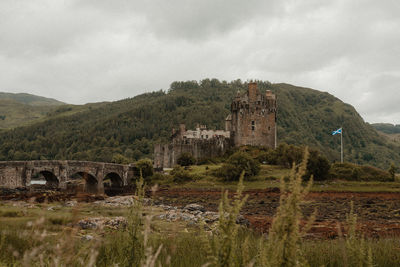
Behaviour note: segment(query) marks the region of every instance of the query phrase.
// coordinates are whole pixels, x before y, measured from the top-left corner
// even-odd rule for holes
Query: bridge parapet
[[[85,188],[92,187],[91,191],[104,192],[104,183],[105,179],[110,179],[114,185],[127,186],[130,180],[134,178],[134,166],[110,163],[85,161],[65,160],[35,160],[33,161],[0,161],[0,187],[14,188],[23,187],[29,188],[34,180],[40,178],[46,180],[46,183],[50,183],[62,189],[66,189],[68,184],[77,179],[77,176],[84,179],[86,182]]]

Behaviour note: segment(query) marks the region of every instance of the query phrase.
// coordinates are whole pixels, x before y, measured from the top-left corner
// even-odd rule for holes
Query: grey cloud
[[[399,1],[347,0],[324,1],[316,0],[301,1],[293,0],[266,1],[258,0],[241,1],[237,0],[170,0],[148,0],[144,1],[110,0],[43,0],[34,2],[27,0],[2,0],[0,6],[0,91],[23,91],[56,98],[73,103],[81,103],[106,100],[116,100],[152,90],[166,89],[173,80],[197,80],[208,77],[230,80],[237,79],[265,79],[274,82],[286,82],[330,92],[356,107],[367,121],[386,121],[399,123],[400,107],[396,106],[400,99],[399,92],[400,62],[398,58],[400,51],[400,32]]]
[[[170,1],[160,0],[138,1],[130,1],[119,0],[115,1],[101,0],[93,0],[83,2],[79,1],[75,3],[79,6],[84,5],[93,7],[101,10],[104,12],[117,12],[117,14],[124,14],[130,16],[141,16],[145,19],[149,27],[148,29],[157,35],[168,39],[175,38],[200,40],[206,38],[213,37],[219,34],[224,34],[260,17],[264,19],[270,19],[283,14],[285,10],[285,6],[283,1],[275,0],[264,1],[254,0],[248,0],[244,1],[240,0],[176,0]]]

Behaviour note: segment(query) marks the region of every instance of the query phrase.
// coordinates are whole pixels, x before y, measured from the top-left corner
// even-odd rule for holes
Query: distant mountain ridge
[[[55,99],[49,98],[44,97],[26,93],[12,93],[0,92],[0,99],[14,100],[15,101],[24,104],[34,106],[55,106],[62,105],[66,104],[66,103],[59,101]]]
[[[0,130],[6,130],[29,125],[50,119],[59,118],[57,117],[67,116],[106,104],[106,102],[93,103],[82,105],[74,105],[66,104],[60,101],[53,99],[35,95],[22,93],[17,94],[9,93],[0,93]]]
[[[205,79],[201,81],[183,81],[173,82],[168,90],[143,94],[136,97],[99,105],[80,107],[79,112],[73,111],[79,107],[68,108],[62,106],[48,115],[41,121],[25,127],[18,128],[0,133],[0,160],[49,159],[72,159],[110,162],[115,155],[122,155],[132,160],[152,156],[154,143],[167,141],[172,129],[182,123],[186,123],[188,129],[193,128],[198,123],[206,125],[212,129],[224,129],[224,118],[229,114],[231,102],[237,91],[247,91],[247,84],[239,80],[228,82],[215,79]],[[376,131],[370,124],[366,123],[352,106],[325,92],[286,84],[273,84],[263,81],[258,81],[258,86],[262,91],[271,90],[278,96],[278,143],[285,143],[308,146],[319,149],[332,161],[340,160],[340,137],[331,135],[331,131],[343,126],[344,153],[345,160],[355,163],[374,165],[378,167],[388,168],[392,162],[400,162],[400,147],[389,142]]]
[[[389,134],[400,134],[400,125],[397,125],[389,123],[373,123],[375,124],[371,124],[375,129],[384,133]]]

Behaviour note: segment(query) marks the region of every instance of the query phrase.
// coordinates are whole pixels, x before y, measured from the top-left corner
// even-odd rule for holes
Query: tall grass
[[[227,192],[223,192],[219,208],[219,221],[214,227],[207,226],[203,223],[187,232],[174,232],[169,235],[157,233],[152,226],[152,211],[143,207],[144,191],[143,178],[138,181],[134,204],[129,210],[126,228],[103,232],[106,236],[88,242],[80,240],[77,227],[67,227],[54,238],[53,234],[46,232],[44,216],[33,222],[23,230],[9,229],[0,229],[0,266],[183,266],[225,266],[229,267],[246,266],[336,266],[399,266],[400,258],[400,239],[365,239],[357,229],[357,217],[353,211],[352,204],[345,224],[337,227],[345,230],[337,240],[307,240],[303,238],[314,217],[304,218],[301,207],[312,183],[312,179],[305,185],[301,184],[307,163],[308,153],[306,149],[303,162],[298,166],[294,166],[289,176],[281,179],[281,191],[280,204],[267,236],[256,233],[236,223],[247,197],[243,195],[243,173],[240,178],[236,193],[231,200]],[[300,229],[300,223],[304,220],[308,221],[308,225]],[[74,221],[70,218],[66,222]]]

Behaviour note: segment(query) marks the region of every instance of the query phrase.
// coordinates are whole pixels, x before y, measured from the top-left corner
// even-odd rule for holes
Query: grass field
[[[315,181],[310,191],[317,192],[400,192],[400,177],[398,174],[395,182],[363,181],[328,180],[321,182]],[[183,188],[204,188],[235,189],[237,184],[235,181],[229,182],[223,181],[213,175],[213,171],[221,167],[221,164],[212,164],[208,165],[196,165],[189,168],[190,173],[196,178],[195,180],[179,184],[174,184],[169,180],[156,182],[162,185],[167,184],[172,187]],[[287,176],[290,174],[290,170],[274,165],[261,165],[260,173],[257,176],[245,181],[245,190],[262,189],[275,188],[279,187],[279,179]]]
[[[132,266],[123,260],[130,257],[125,250],[129,248],[129,231],[122,229],[118,230],[111,227],[96,229],[82,229],[77,226],[77,222],[82,219],[101,217],[129,216],[130,207],[106,207],[91,203],[80,203],[73,207],[66,206],[62,203],[50,203],[44,204],[20,202],[8,202],[0,204],[0,266],[90,266],[91,259],[89,255],[96,255],[92,263],[98,266],[108,266],[119,263],[119,266]],[[190,225],[184,221],[167,222],[154,217],[151,222],[148,245],[155,250],[162,245],[157,261],[164,266],[202,266],[210,261],[209,241],[211,232],[206,232],[196,225]],[[345,258],[342,247],[346,245],[344,240],[311,240],[303,239],[301,245],[302,251],[310,266],[343,266]],[[365,244],[372,249],[375,266],[396,266],[400,259],[400,240],[395,238],[385,238],[383,239],[367,239]],[[239,239],[242,244],[247,243],[246,257],[257,258],[257,247],[263,236],[251,230],[242,229],[240,233]],[[155,215],[161,214],[161,210],[157,208],[146,207],[143,213]]]
[[[269,235],[265,235],[250,227],[229,228],[229,222],[220,228],[221,221],[213,226],[207,226],[203,223],[194,224],[183,219],[171,220],[161,219],[158,215],[165,214],[164,210],[158,206],[131,207],[121,206],[106,206],[94,203],[79,202],[70,207],[67,202],[37,203],[30,201],[7,201],[0,203],[0,266],[203,266],[208,263],[214,266],[262,266],[262,251],[268,248]],[[368,262],[373,262],[374,266],[397,266],[400,261],[400,238],[396,235],[363,239],[363,231],[354,224],[358,234],[351,237],[348,226],[349,222],[340,221],[345,235],[333,238],[304,238],[300,235],[295,250],[307,264],[285,265],[280,266],[370,266]],[[202,189],[237,189],[237,182],[223,182],[212,174],[221,165],[215,164],[189,167],[189,172],[196,180],[180,184],[173,183],[167,179],[159,182],[161,186],[167,186],[171,189],[194,189],[201,193],[196,199],[206,201],[218,201],[219,194],[201,197]],[[400,192],[400,182],[353,182],[336,180],[332,181],[314,183],[310,191],[314,192]],[[290,170],[276,166],[262,165],[260,173],[244,183],[244,190],[263,189],[279,187],[279,178],[290,176]],[[273,220],[263,213],[265,205],[277,205],[277,201],[267,195],[259,195],[253,193],[248,200],[249,205],[245,209],[247,215],[254,216],[258,220]],[[382,218],[373,228],[382,227],[383,218],[389,215],[396,219],[396,206],[385,200],[378,202],[374,195],[373,203],[369,203],[367,199],[355,206],[359,207],[368,204],[370,210],[386,205],[378,215]],[[127,223],[119,226],[108,225],[92,228],[83,227],[79,220],[90,221],[96,218],[105,219],[113,219],[124,217]],[[228,248],[233,251],[234,263],[228,265],[220,264],[215,259],[225,254]],[[343,204],[333,207],[334,211],[348,208],[347,200],[342,200]],[[283,222],[299,221],[290,215],[282,216]],[[331,205],[328,198],[322,208]],[[156,195],[158,203],[165,198]],[[257,205],[256,213],[248,214]],[[374,218],[364,213],[363,218]],[[391,229],[396,229],[393,225],[396,221],[392,221]],[[277,191],[273,191],[277,199]],[[225,204],[220,207],[230,207]],[[222,235],[225,230],[226,237]],[[143,260],[150,261],[145,264]],[[372,223],[365,221],[361,223]]]

